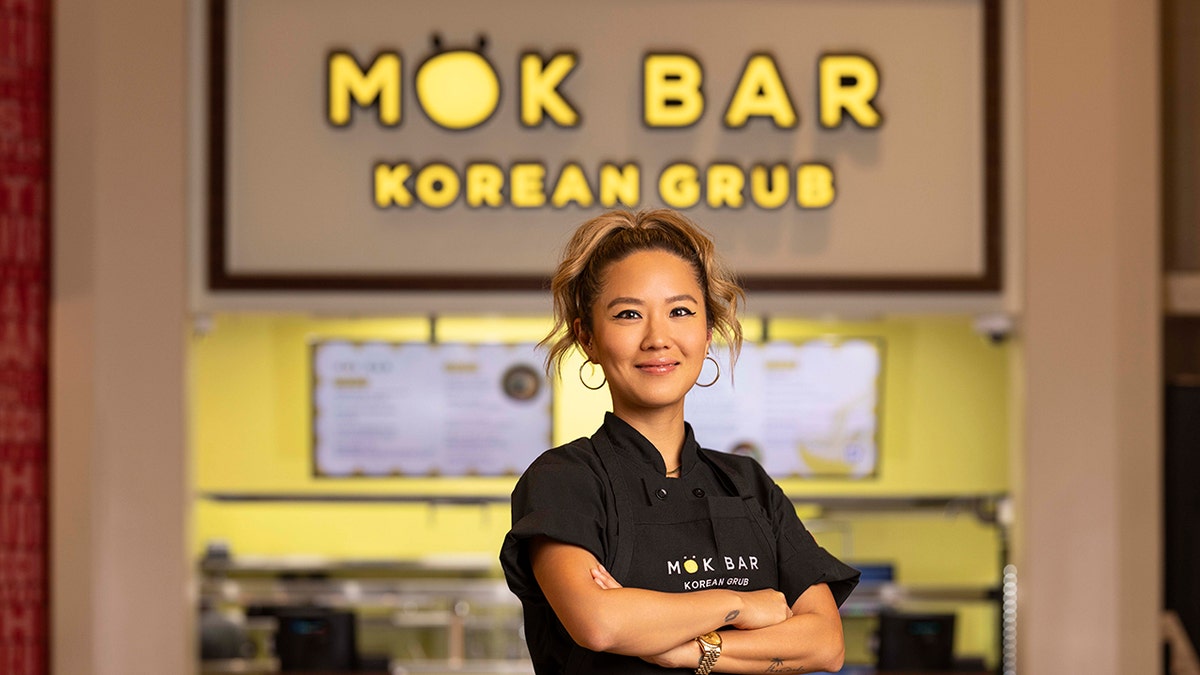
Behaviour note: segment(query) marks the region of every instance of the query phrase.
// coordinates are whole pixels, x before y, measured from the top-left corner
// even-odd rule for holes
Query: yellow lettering
[[[740,208],[743,203],[744,174],[738,166],[729,164],[713,164],[708,167],[706,197],[708,205],[712,208],[727,206],[734,208]]]
[[[764,209],[773,209],[781,207],[787,202],[789,194],[789,168],[783,164],[778,164],[770,168],[769,174],[767,166],[755,165],[751,171],[751,197],[755,204]]]
[[[418,173],[415,182],[415,191],[418,199],[425,205],[432,208],[445,208],[451,204],[457,199],[460,188],[460,179],[451,166],[439,163],[425,165]]]
[[[468,208],[499,208],[507,203],[516,208],[565,207],[574,204],[586,209],[595,205],[636,207],[640,202],[640,167],[633,163],[622,165],[607,163],[599,166],[598,193],[580,163],[565,163],[552,186],[546,185],[547,169],[543,163],[531,162],[513,164],[507,171],[491,162],[474,162],[459,173],[453,166],[440,162],[417,167],[407,163],[377,163],[374,167],[374,199],[378,208],[407,207],[418,204],[435,209],[450,207],[462,195]],[[800,164],[794,168],[794,184],[790,182],[793,169],[786,164],[755,164],[747,170],[733,163],[713,163],[702,170],[693,164],[682,162],[666,166],[658,176],[658,197],[668,207],[684,209],[696,206],[703,198],[708,208],[743,208],[748,202],[762,209],[777,209],[787,203],[794,188],[796,205],[807,210],[830,206],[837,199],[834,173],[830,166],[819,163]]]
[[[600,177],[600,202],[605,208],[610,208],[616,205],[618,200],[626,206],[631,207],[637,206],[640,201],[640,171],[637,164],[627,164],[622,167],[610,164],[605,164],[601,166]]]
[[[536,54],[524,54],[521,59],[521,123],[527,127],[534,127],[543,123],[544,115],[548,115],[553,122],[562,127],[573,127],[579,125],[579,114],[566,100],[557,89],[561,83],[572,71],[577,62],[577,57],[570,53],[560,53],[553,56],[548,63],[543,64],[540,56]]]
[[[699,201],[700,191],[697,168],[691,165],[682,163],[669,166],[661,173],[659,183],[659,196],[666,205],[676,208],[688,208],[695,205]]]
[[[703,74],[700,64],[691,57],[679,54],[648,54],[644,60],[643,105],[643,122],[651,127],[684,127],[694,123],[703,115],[704,99],[701,89]]]
[[[378,55],[366,73],[362,71],[353,56],[344,52],[333,52],[328,58],[328,121],[335,126],[347,126],[351,120],[351,99],[360,106],[366,108],[378,103],[378,121],[385,126],[397,126],[401,121],[401,63],[399,54],[387,52]]]
[[[833,174],[831,169],[827,166],[819,164],[803,164],[797,170],[797,204],[804,208],[822,208],[830,205],[834,200],[836,193],[833,181]]]
[[[511,197],[512,205],[519,208],[534,208],[544,206],[546,199],[544,187],[545,169],[541,164],[531,163],[513,164],[510,173]]]
[[[412,203],[412,196],[403,183],[411,176],[412,170],[408,164],[404,163],[393,166],[381,163],[375,166],[375,202],[378,207],[385,208],[394,205],[408,208]]]
[[[476,208],[485,205],[492,207],[500,207],[503,202],[502,190],[504,183],[504,177],[502,169],[494,164],[480,163],[468,164],[465,174],[465,190],[466,202],[469,207]]]
[[[872,103],[879,86],[879,76],[875,65],[866,57],[855,55],[825,55],[819,60],[819,92],[821,125],[826,128],[836,128],[843,122],[843,110],[862,128],[875,128],[881,124],[881,116]]]
[[[560,208],[573,201],[583,207],[590,207],[594,201],[594,197],[581,168],[576,164],[572,163],[565,166],[561,172],[551,198],[551,202],[554,207]]]
[[[485,122],[495,111],[500,99],[500,82],[490,62],[479,53],[465,50],[454,50],[440,53],[430,58],[419,67],[415,79],[415,87],[418,101],[430,120],[444,128],[458,130],[473,128]]]
[[[734,94],[725,113],[725,126],[732,128],[744,127],[749,117],[771,117],[778,128],[794,128],[797,122],[796,112],[772,57],[765,54],[759,54],[752,57],[747,63]]]

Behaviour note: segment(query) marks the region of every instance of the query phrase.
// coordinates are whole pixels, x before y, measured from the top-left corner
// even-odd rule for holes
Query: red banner
[[[48,506],[47,397],[48,281],[49,73],[50,3],[46,0],[4,0],[0,2],[0,673],[11,675],[45,675],[48,671]]]

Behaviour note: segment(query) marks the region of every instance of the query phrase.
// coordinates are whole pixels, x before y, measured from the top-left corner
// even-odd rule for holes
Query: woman
[[[512,493],[513,523],[500,556],[510,588],[524,603],[526,638],[537,673],[661,673],[665,669],[733,673],[837,671],[843,662],[843,639],[838,607],[857,583],[858,573],[819,548],[797,517],[793,505],[753,459],[701,449],[684,419],[684,396],[698,381],[715,331],[728,343],[734,361],[742,343],[736,311],[744,292],[718,260],[708,237],[684,217],[668,209],[637,213],[611,211],[580,226],[569,243],[552,282],[556,326],[542,344],[549,344],[548,369],[557,369],[572,349],[582,350],[590,367],[600,366],[610,391],[613,409],[595,435],[546,452],[528,468]]]

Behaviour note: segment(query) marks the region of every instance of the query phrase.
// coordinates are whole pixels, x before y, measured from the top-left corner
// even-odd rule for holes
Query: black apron
[[[761,503],[749,495],[749,491],[738,474],[723,470],[718,460],[701,449],[697,459],[708,464],[731,496],[707,494],[698,488],[680,498],[665,500],[667,487],[651,490],[644,477],[637,475],[630,461],[619,456],[612,446],[607,428],[592,437],[594,447],[609,477],[617,507],[618,523],[608,523],[608,553],[604,565],[622,586],[676,593],[710,589],[749,591],[778,587],[777,548],[770,521]],[[660,675],[665,672],[691,673],[695,668],[663,669],[635,657],[594,652],[574,644],[566,664],[565,673],[643,673]],[[663,499],[663,503],[645,506],[642,494],[653,493],[652,500]],[[680,478],[666,483],[681,483]]]

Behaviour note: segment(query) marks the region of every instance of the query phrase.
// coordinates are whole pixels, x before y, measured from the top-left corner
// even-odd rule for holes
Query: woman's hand
[[[591,569],[591,574],[594,581],[603,589],[610,590],[622,588],[621,584],[615,580],[602,564],[597,563],[597,566]]]
[[[751,630],[775,625],[784,621],[793,616],[793,610],[787,605],[785,596],[781,592],[771,589],[765,589],[756,591],[738,592],[743,604],[743,608],[727,618],[728,624],[740,630]]]

